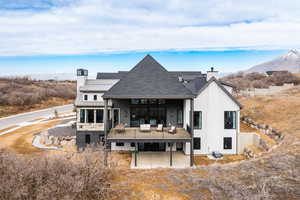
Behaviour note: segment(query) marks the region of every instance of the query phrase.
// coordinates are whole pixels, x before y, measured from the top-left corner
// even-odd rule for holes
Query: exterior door
[[[119,124],[120,124],[120,109],[118,108],[114,108],[113,111],[113,125],[115,126]]]

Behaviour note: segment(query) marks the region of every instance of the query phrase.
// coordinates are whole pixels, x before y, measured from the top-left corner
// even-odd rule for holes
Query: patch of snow
[[[36,135],[33,140],[32,145],[35,147],[42,149],[54,150],[58,150],[59,148],[55,146],[46,146],[40,143],[40,135]]]

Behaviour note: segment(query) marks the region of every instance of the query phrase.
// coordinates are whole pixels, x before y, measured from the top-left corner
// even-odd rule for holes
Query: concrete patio
[[[170,152],[138,152],[137,157],[137,165],[135,168],[135,158],[134,153],[132,154],[131,165],[131,169],[142,169],[161,168],[186,168],[190,167],[190,156],[186,155],[182,152],[173,152],[173,162],[171,167],[170,164]]]

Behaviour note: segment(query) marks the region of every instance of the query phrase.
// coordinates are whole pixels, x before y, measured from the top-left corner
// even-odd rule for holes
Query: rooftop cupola
[[[88,70],[84,69],[77,69],[77,92],[79,92],[80,87],[85,85],[86,80],[88,76]]]
[[[211,70],[209,71],[207,71],[207,81],[208,81],[213,77],[217,78],[218,72],[219,71],[215,71],[213,66],[212,68],[211,66]]]

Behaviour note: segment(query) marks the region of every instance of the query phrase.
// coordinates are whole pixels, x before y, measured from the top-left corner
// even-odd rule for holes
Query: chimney
[[[80,87],[85,85],[86,80],[88,76],[88,70],[84,69],[77,69],[77,94],[79,91]]]
[[[214,66],[213,68],[212,66],[210,71],[207,71],[207,81],[208,81],[213,77],[217,78],[218,72],[219,71],[214,71]]]

